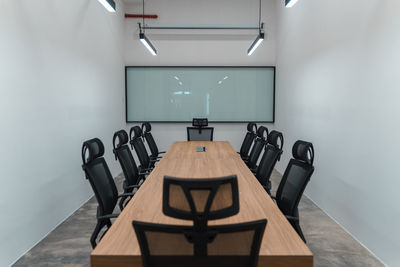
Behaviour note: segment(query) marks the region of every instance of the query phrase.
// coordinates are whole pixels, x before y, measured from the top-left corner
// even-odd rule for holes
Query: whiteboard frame
[[[273,69],[274,73],[273,90],[273,117],[272,121],[251,121],[257,123],[275,123],[275,113],[276,105],[275,107],[276,89],[276,66],[125,66],[125,119],[126,123],[141,123],[145,122],[156,123],[191,123],[192,121],[154,121],[132,121],[128,120],[128,102],[127,91],[128,87],[127,82],[127,69],[138,68],[168,68],[233,68],[231,69],[240,68],[262,68]],[[209,121],[209,123],[248,123],[249,121]]]

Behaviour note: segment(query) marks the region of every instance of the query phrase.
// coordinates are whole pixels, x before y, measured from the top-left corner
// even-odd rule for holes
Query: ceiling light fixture
[[[262,32],[263,28],[263,23],[261,23],[261,0],[259,2],[259,34],[255,40],[247,51],[248,56],[251,56],[253,53],[259,46],[263,41],[264,39],[264,33]]]
[[[157,51],[151,43],[147,38],[144,33],[140,33],[139,36],[140,41],[143,43],[143,44],[149,51],[153,56],[156,56],[157,55]]]
[[[116,5],[114,0],[97,0],[110,12],[116,12]]]
[[[139,24],[138,22],[140,31],[139,36],[140,41],[143,43],[143,44],[149,51],[153,56],[155,56],[157,55],[157,51],[155,48],[145,35],[145,23],[144,6],[144,0],[142,2],[143,7],[142,12],[143,10],[143,28],[140,23]]]
[[[250,47],[247,52],[249,56],[253,54],[253,53],[262,42],[264,39],[264,33],[260,32],[256,39]]]
[[[288,8],[290,8],[294,6],[298,1],[299,0],[285,0],[285,6]]]

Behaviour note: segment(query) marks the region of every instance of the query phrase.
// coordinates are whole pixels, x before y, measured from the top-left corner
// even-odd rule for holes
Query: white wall
[[[247,56],[247,50],[258,35],[257,31],[212,31],[186,30],[182,31],[172,30],[150,30],[146,34],[158,51],[158,55],[154,57],[146,49],[139,40],[139,31],[137,23],[142,20],[134,19],[126,20],[125,37],[126,54],[125,59],[125,65],[140,66],[256,66],[275,65],[276,48],[275,13],[275,0],[263,0],[262,19],[265,24],[266,39],[252,56]],[[200,24],[258,24],[258,0],[245,1],[239,0],[204,0],[200,1],[192,0],[153,0],[145,2],[145,14],[156,14],[160,17],[156,20],[146,20],[146,24],[177,24],[181,25]],[[157,124],[153,123],[153,134],[163,150],[167,149],[174,140],[186,140],[186,127],[190,124]],[[209,125],[216,127],[213,140],[229,140],[238,150],[246,131],[246,124],[239,123],[235,124],[223,124]],[[126,5],[126,11],[130,13],[142,13],[142,6],[141,1],[133,1],[131,5]],[[133,125],[128,124],[128,128]]]
[[[283,1],[277,1],[278,26],[277,85],[277,119],[276,127],[284,131],[286,141],[284,157],[279,166],[281,172],[288,162],[291,146],[298,138],[312,141],[316,150],[315,171],[306,193],[310,197],[383,261],[390,266],[400,266],[400,229],[399,225],[400,217],[399,195],[400,181],[398,172],[400,139],[398,138],[400,129],[400,89],[400,49],[400,18],[399,13],[400,1],[394,0],[324,0],[302,0],[291,9],[283,9]]]
[[[114,175],[120,173],[120,168],[112,157],[111,140],[113,131],[125,126],[123,104],[124,98],[123,41],[124,27],[122,10],[116,15],[109,14],[96,0],[45,0],[41,1],[21,0],[0,0],[0,119],[1,123],[0,154],[1,171],[0,204],[1,215],[0,240],[0,266],[7,266],[15,261],[50,231],[84,203],[93,194],[81,168],[81,160],[80,156],[82,141],[94,137],[99,137],[105,142],[106,158]]]

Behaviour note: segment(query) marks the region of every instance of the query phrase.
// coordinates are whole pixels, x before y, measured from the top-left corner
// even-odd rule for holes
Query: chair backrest
[[[239,153],[241,157],[247,157],[250,150],[252,144],[256,136],[257,128],[257,124],[255,123],[250,122],[247,126],[247,132],[244,139],[240,149]]]
[[[130,137],[130,143],[133,148],[134,148],[140,162],[141,167],[144,169],[151,167],[150,164],[150,158],[148,154],[142,139],[142,131],[140,127],[139,126],[135,126],[130,129],[129,139]]]
[[[152,158],[153,156],[154,158],[158,156],[159,152],[156,142],[155,142],[151,132],[151,124],[148,122],[146,122],[142,124],[142,133],[149,147],[151,154]]]
[[[113,147],[114,147],[113,151],[117,160],[119,161],[125,177],[126,185],[136,185],[140,182],[140,178],[137,166],[131,153],[130,149],[127,144],[128,142],[128,135],[125,130],[121,130],[114,133],[113,140]]]
[[[284,141],[282,133],[277,131],[271,131],[268,136],[267,140],[267,144],[266,144],[264,153],[261,159],[255,175],[262,185],[267,186],[270,179],[270,177],[275,166],[277,161],[279,160],[282,153],[282,149]]]
[[[190,141],[213,141],[213,134],[214,128],[212,127],[203,127],[199,128],[195,127],[187,127],[187,140]]]
[[[114,181],[105,159],[103,158],[104,152],[104,146],[100,139],[96,138],[84,142],[82,148],[82,159],[83,163],[82,167],[85,173],[86,177],[89,181],[93,190],[99,205],[98,210],[98,216],[100,216],[112,213],[116,205],[118,196],[118,192]]]
[[[253,267],[257,266],[259,251],[267,220],[261,220],[239,224],[215,226],[209,227],[205,230],[200,232],[191,227],[171,225],[160,225],[134,221],[132,223],[135,230],[140,247],[144,267],[184,267],[188,266],[195,267],[212,266]]]
[[[268,130],[265,126],[260,126],[257,131],[257,136],[255,140],[254,144],[251,150],[247,164],[250,169],[254,169],[256,166],[258,160],[263,148],[267,141],[268,134]]]
[[[281,210],[285,215],[294,216],[303,193],[314,171],[313,161],[314,159],[314,149],[312,143],[301,141],[297,141],[294,145],[292,150],[293,158],[289,162],[281,181],[276,196],[277,204]]]
[[[195,229],[204,229],[207,225],[208,220],[212,220],[224,218],[232,216],[239,212],[239,206],[238,185],[236,175],[226,177],[201,179],[195,178],[190,179],[184,178],[179,178],[164,176],[163,193],[163,212],[165,215],[180,219],[193,220]]]

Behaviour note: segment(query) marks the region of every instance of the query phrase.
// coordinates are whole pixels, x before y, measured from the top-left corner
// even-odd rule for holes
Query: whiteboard
[[[275,67],[137,67],[127,66],[125,70],[126,80],[126,122],[191,122],[193,118],[208,118],[209,122],[274,122],[275,74]]]

